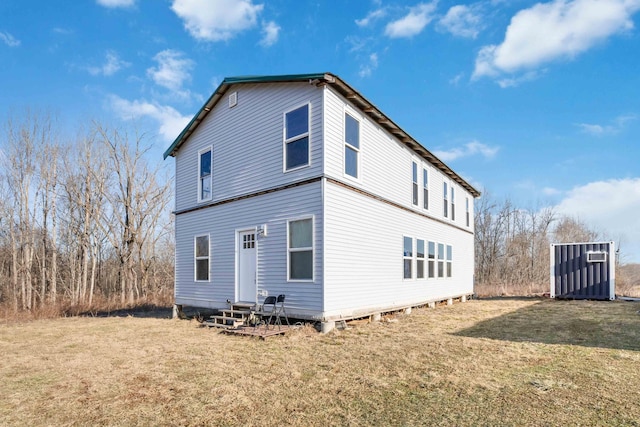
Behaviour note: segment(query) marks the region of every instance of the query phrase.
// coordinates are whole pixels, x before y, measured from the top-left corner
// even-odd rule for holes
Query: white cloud
[[[600,232],[605,240],[613,240],[621,244],[621,252],[627,257],[640,262],[640,211],[640,178],[623,179],[594,182],[572,189],[568,194],[555,208],[557,213],[579,218],[593,229]]]
[[[7,32],[1,32],[0,30],[0,41],[4,42],[7,46],[12,47],[16,47],[20,46],[21,42],[21,41],[17,39],[11,34]]]
[[[420,33],[433,19],[433,13],[435,12],[437,4],[437,0],[430,3],[421,3],[414,7],[410,8],[410,12],[401,19],[388,23],[385,29],[385,35],[392,38],[396,38],[405,37],[410,38]]]
[[[461,80],[464,76],[464,73],[460,73],[458,74],[449,80],[449,83],[454,86],[457,86]]]
[[[97,4],[109,8],[125,8],[134,6],[136,2],[136,0],[96,0]]]
[[[130,66],[131,64],[125,61],[121,60],[118,56],[116,52],[112,51],[108,51],[105,55],[105,63],[98,67],[87,67],[87,70],[90,74],[95,75],[111,76],[117,72],[121,69]]]
[[[640,0],[556,0],[546,3],[538,3],[530,8],[522,10],[513,17],[506,31],[504,41],[499,45],[489,45],[482,47],[476,59],[473,77],[477,78],[485,76],[495,77],[505,73],[511,73],[534,69],[545,63],[559,59],[570,59],[591,48],[614,34],[629,30],[634,26],[631,15],[640,9]]]
[[[486,158],[492,158],[499,151],[499,147],[491,147],[474,140],[466,144],[461,147],[457,147],[449,150],[443,151],[445,150],[434,151],[434,154],[443,161],[452,161],[463,157],[467,157],[478,154]]]
[[[119,116],[123,120],[133,120],[141,118],[150,118],[158,123],[158,132],[166,142],[172,142],[181,132],[191,119],[190,117],[181,115],[178,111],[171,107],[160,105],[154,102],[149,102],[142,100],[138,100],[130,101],[111,94],[108,98],[108,102],[110,106]]]
[[[558,189],[550,187],[545,187],[542,189],[542,193],[547,196],[556,196],[561,194],[562,192]]]
[[[586,133],[596,136],[599,136],[616,134],[623,130],[626,124],[630,121],[636,120],[638,116],[634,114],[624,115],[618,117],[613,120],[612,124],[605,125],[581,123],[577,124],[585,134]]]
[[[270,47],[278,41],[279,33],[281,27],[277,25],[273,20],[269,22],[263,23],[262,29],[263,37],[259,43],[264,47]]]
[[[533,70],[520,75],[513,77],[509,77],[499,78],[497,81],[498,85],[502,88],[514,87],[520,85],[521,83],[531,81],[537,79],[538,77],[546,72],[546,70],[536,71],[538,70]]]
[[[471,6],[457,5],[450,8],[445,16],[440,19],[438,26],[441,29],[447,31],[456,36],[475,39],[482,28],[482,18],[477,9]]]
[[[183,83],[191,79],[190,71],[194,65],[193,61],[184,57],[184,53],[174,50],[169,49],[159,52],[154,56],[154,60],[158,63],[158,67],[151,67],[147,69],[147,75],[157,84],[168,89],[173,92],[180,95],[187,95],[182,90]]]
[[[386,16],[387,11],[383,8],[379,8],[368,13],[366,17],[355,21],[356,25],[360,27],[367,27],[375,21],[380,19]]]
[[[374,69],[375,70],[378,66],[378,57],[377,53],[373,53],[369,55],[368,62],[365,64],[361,65],[359,73],[360,78],[361,77],[367,77],[371,75]]]
[[[254,5],[252,0],[174,0],[171,8],[183,21],[186,29],[195,39],[207,41],[224,41],[233,38],[237,33],[254,27],[257,22],[257,17],[263,8],[262,4]]]

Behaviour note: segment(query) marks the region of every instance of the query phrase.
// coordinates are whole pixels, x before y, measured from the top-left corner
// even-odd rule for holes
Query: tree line
[[[66,305],[91,307],[99,301],[117,301],[120,305],[131,304],[149,297],[170,299],[173,291],[173,245],[168,205],[171,198],[171,181],[162,177],[160,167],[152,167],[146,156],[151,146],[144,135],[107,127],[95,122],[71,141],[61,136],[52,115],[26,111],[19,119],[8,118],[0,142],[0,303],[16,310],[32,310],[48,306]]]
[[[18,311],[31,311],[45,308],[76,307],[89,309],[106,304],[124,306],[148,302],[171,304],[173,297],[174,263],[173,224],[169,206],[172,199],[172,183],[161,168],[162,162],[147,159],[151,143],[145,135],[108,127],[94,121],[73,140],[61,136],[51,115],[26,111],[18,120],[8,119],[0,137],[0,306]],[[475,203],[475,283],[477,293],[523,295],[549,291],[549,243],[584,242],[603,239],[599,233],[577,219],[559,215],[552,208],[526,209],[517,207],[509,199],[499,202],[486,192]],[[618,275],[618,282],[640,293],[640,271],[631,266]]]

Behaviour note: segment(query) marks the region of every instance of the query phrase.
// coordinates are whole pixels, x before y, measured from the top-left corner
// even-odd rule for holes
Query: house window
[[[288,280],[293,281],[313,281],[313,218],[307,218],[305,219],[288,221]]]
[[[199,172],[198,191],[198,201],[204,201],[212,199],[212,148],[209,147],[199,152],[198,168]]]
[[[446,182],[444,182],[443,185],[443,215],[446,219],[448,216],[448,186]]]
[[[452,184],[451,189],[451,220],[455,221],[455,190]]]
[[[413,181],[412,190],[412,201],[413,205],[417,206],[418,204],[418,174],[417,163],[413,161],[412,166],[412,183]]]
[[[418,279],[423,279],[425,276],[425,244],[424,240],[418,239],[417,242],[416,255],[417,259],[416,270],[416,275]]]
[[[469,199],[467,196],[465,200],[466,210],[466,226],[469,227],[470,225],[470,204]]]
[[[195,281],[209,282],[209,272],[210,271],[209,264],[210,253],[209,234],[205,235],[195,236],[194,243],[194,259]]]
[[[345,173],[351,177],[358,178],[360,144],[359,143],[359,122],[350,115],[345,112],[345,157],[344,161]]]
[[[403,274],[404,279],[412,279],[412,272],[413,250],[413,238],[409,237],[404,237],[403,242],[403,264],[404,276]]]
[[[452,278],[452,246],[447,244],[446,249],[446,277],[450,278],[451,276]]]
[[[429,198],[428,179],[428,171],[427,169],[423,169],[423,208],[427,210],[429,209]]]
[[[444,244],[439,243],[438,246],[438,252],[437,256],[438,260],[438,277],[440,278],[444,277]]]
[[[285,113],[285,127],[284,131],[285,135],[284,147],[285,167],[286,171],[309,165],[309,104]]]
[[[428,244],[428,277],[430,278],[434,278],[435,276],[435,266],[436,250],[436,246],[434,242],[429,241]]]

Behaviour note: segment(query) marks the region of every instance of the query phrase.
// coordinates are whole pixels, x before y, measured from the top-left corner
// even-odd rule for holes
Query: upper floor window
[[[284,146],[285,169],[286,171],[309,165],[309,103],[303,106],[285,113],[285,122],[284,131],[285,135]]]
[[[428,170],[425,168],[423,168],[423,208],[428,210],[429,208],[429,187]]]
[[[448,186],[446,182],[444,182],[443,185],[443,215],[446,219],[448,216]]]
[[[466,208],[466,226],[469,227],[470,225],[470,204],[469,199],[467,196],[465,200]]]
[[[194,259],[195,281],[209,281],[209,273],[210,269],[209,264],[210,253],[209,234],[205,235],[195,236],[194,246]]]
[[[359,122],[350,115],[345,112],[345,146],[344,173],[352,177],[358,178],[360,145],[359,132]]]
[[[451,220],[455,221],[455,190],[452,184],[451,186]]]
[[[417,163],[413,161],[412,166],[412,201],[413,205],[417,206],[418,204],[418,172]]]
[[[208,147],[199,152],[198,168],[199,172],[198,191],[198,201],[204,201],[212,199],[212,148]]]
[[[313,242],[313,218],[307,218],[306,219],[294,220],[288,222],[288,280],[293,281],[313,281],[313,255],[314,251]]]

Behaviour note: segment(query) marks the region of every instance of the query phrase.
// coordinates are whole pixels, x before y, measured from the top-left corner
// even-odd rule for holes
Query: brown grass
[[[118,317],[46,320],[0,324],[0,425],[304,425],[640,425],[640,304],[627,302],[559,301],[533,299],[479,300],[447,307],[414,310],[412,314],[397,316],[399,321],[364,324],[322,336],[309,326],[268,340],[223,335],[216,330],[199,328],[197,322],[154,318]]]

